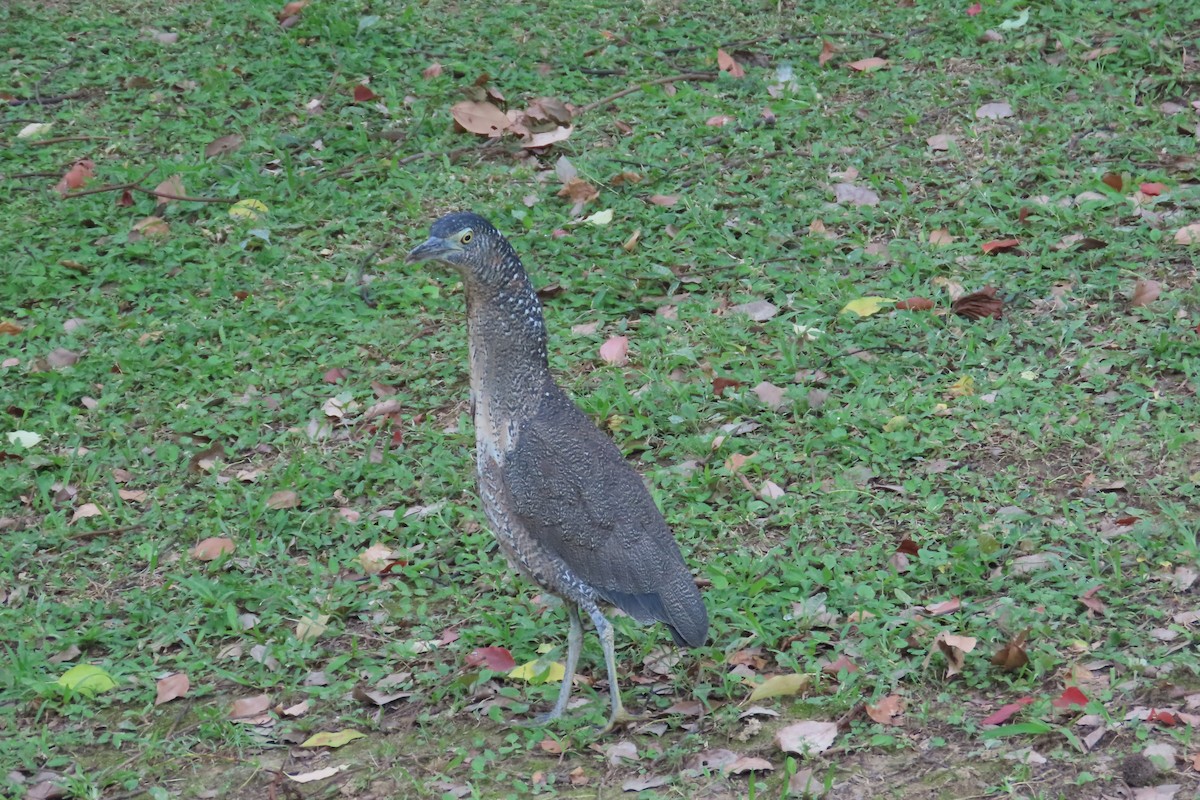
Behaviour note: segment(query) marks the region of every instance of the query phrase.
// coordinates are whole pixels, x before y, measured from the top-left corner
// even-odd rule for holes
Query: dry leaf
[[[763,380],[751,390],[759,397],[762,402],[775,411],[782,406],[784,402],[784,389]]]
[[[993,655],[991,662],[994,665],[1000,667],[1005,671],[1015,672],[1020,670],[1028,664],[1029,660],[1024,646],[1030,632],[1028,628],[1007,643]]]
[[[1006,251],[1017,247],[1020,243],[1018,239],[1012,238],[1007,239],[995,240],[983,244],[982,249],[985,254],[990,254],[995,252]]]
[[[1182,245],[1187,245],[1200,244],[1200,222],[1196,222],[1183,227],[1176,231],[1174,235],[1174,243]]]
[[[83,188],[87,181],[94,176],[95,165],[91,159],[82,159],[74,163],[56,185],[53,190],[65,197],[71,190]]]
[[[722,127],[730,123],[736,121],[734,117],[727,115],[717,115],[707,119],[705,124],[714,127]]]
[[[205,157],[213,157],[233,152],[240,148],[244,142],[243,136],[236,134],[231,134],[217,138],[205,147]]]
[[[1130,307],[1144,307],[1149,305],[1159,298],[1161,291],[1161,283],[1151,280],[1143,280],[1136,283],[1130,302]]]
[[[877,206],[879,202],[879,197],[873,190],[850,183],[840,183],[835,186],[835,199],[838,204],[850,204],[856,206]]]
[[[265,693],[252,697],[239,699],[235,701],[228,716],[232,720],[244,720],[260,717],[266,713],[270,706],[270,699]]]
[[[731,56],[722,49],[718,49],[717,54],[717,62],[720,70],[726,72],[733,78],[742,78],[745,74],[744,68]]]
[[[192,556],[201,561],[213,561],[223,555],[234,551],[235,545],[232,539],[223,537],[209,537],[198,543],[192,550]]]
[[[451,113],[454,120],[462,129],[472,133],[494,137],[500,136],[507,129],[511,126],[511,120],[503,111],[491,103],[487,102],[463,101],[452,106]]]
[[[894,308],[898,310],[925,311],[933,309],[935,305],[933,301],[926,298],[918,297],[912,297],[896,302]]]
[[[290,490],[284,490],[276,492],[269,496],[266,502],[266,508],[276,510],[294,508],[298,507],[300,503],[297,493]]]
[[[951,145],[956,141],[956,137],[948,134],[937,134],[927,138],[927,144],[931,150],[938,151],[948,151]]]
[[[572,202],[581,205],[597,198],[599,194],[598,190],[586,181],[577,177],[573,177],[565,183],[561,189],[557,192],[557,196],[568,199]]]
[[[1002,319],[1004,303],[1002,299],[996,296],[997,290],[993,287],[986,287],[982,290],[961,296],[952,303],[952,309],[955,314],[971,320],[977,320],[988,317]]]
[[[999,119],[1009,117],[1013,115],[1013,111],[1010,104],[1003,102],[985,104],[976,110],[975,114],[978,119]]]
[[[866,712],[871,719],[882,725],[902,725],[900,718],[905,708],[905,701],[898,695],[888,695],[874,705],[865,705]]]
[[[838,727],[836,722],[804,721],[779,729],[775,736],[776,743],[783,751],[803,755],[809,755],[823,752],[832,745],[838,734]]]
[[[867,72],[879,70],[887,66],[889,62],[885,59],[877,57],[871,57],[852,62],[846,65],[851,69],[856,71]]]
[[[818,65],[824,67],[836,52],[836,47],[827,40],[823,41],[821,50],[818,56]]]
[[[609,364],[616,366],[624,366],[628,361],[628,348],[629,342],[627,336],[615,336],[608,339],[600,348],[599,354],[602,360]]]
[[[778,312],[778,308],[771,303],[765,300],[756,300],[746,303],[732,306],[729,310],[732,312],[744,314],[752,320],[756,322],[764,322],[774,317]]]
[[[190,687],[190,681],[185,673],[176,673],[158,680],[156,685],[157,689],[154,704],[159,705],[186,695]]]
[[[72,516],[71,523],[74,523],[80,520],[101,515],[103,512],[95,503],[86,503],[78,508]]]
[[[945,228],[931,230],[927,238],[930,244],[936,246],[945,246],[950,244],[957,238],[951,235]]]
[[[656,194],[649,197],[648,201],[652,204],[664,207],[673,207],[678,201],[678,196],[674,195],[666,195]]]
[[[439,63],[435,62],[424,69],[422,72],[424,78],[429,79],[440,76],[443,71],[443,65]]]

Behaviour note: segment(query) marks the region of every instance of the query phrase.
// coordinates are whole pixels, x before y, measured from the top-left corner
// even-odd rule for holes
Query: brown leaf
[[[930,231],[928,238],[930,244],[936,246],[945,246],[953,243],[955,237],[949,234],[948,230],[941,228]]]
[[[95,165],[93,161],[85,158],[78,161],[66,172],[54,188],[56,192],[65,197],[71,190],[83,188],[87,181],[94,176]]]
[[[745,756],[741,756],[721,769],[724,775],[740,775],[752,772],[767,771],[765,772],[774,771],[774,766],[767,760],[759,757]]]
[[[266,508],[276,510],[295,508],[300,505],[298,494],[294,491],[288,490],[282,490],[274,493],[269,496],[266,502]]]
[[[986,104],[977,109],[975,113],[976,117],[980,119],[999,119],[1009,117],[1013,115],[1011,104],[1004,102]]]
[[[1159,298],[1161,291],[1161,283],[1151,280],[1143,280],[1136,283],[1134,289],[1130,302],[1130,307],[1144,307],[1149,305]]]
[[[522,140],[521,145],[524,148],[534,148],[547,147],[552,144],[562,141],[568,138],[574,130],[571,126],[560,126],[551,130],[542,132],[533,133]]]
[[[309,4],[310,0],[294,0],[285,5],[281,11],[276,16],[278,21],[282,22],[289,18],[295,17],[300,14],[303,9]]]
[[[821,671],[826,674],[831,675],[836,677],[843,670],[849,673],[858,672],[860,668],[847,655],[843,654],[836,659],[822,666]]]
[[[756,394],[763,403],[775,411],[784,404],[784,389],[763,380],[751,390]]]
[[[832,745],[838,734],[837,722],[814,721],[810,720],[796,723],[779,729],[775,735],[776,744],[784,751],[801,755],[821,753]]]
[[[186,196],[186,192],[183,183],[182,174],[176,173],[156,186],[154,190],[156,192],[178,196]],[[158,205],[164,205],[173,201],[169,198],[156,197]]]
[[[626,184],[635,185],[639,183],[644,179],[642,175],[631,171],[623,171],[612,178],[608,183],[615,188]]]
[[[141,502],[145,500],[147,496],[147,492],[144,490],[132,490],[120,489],[118,492],[119,497],[123,500],[131,502]]]
[[[817,59],[819,66],[825,66],[832,58],[835,54],[837,49],[833,44],[826,40],[822,42],[822,47]]]
[[[778,312],[778,307],[766,300],[756,300],[751,302],[735,305],[729,308],[731,312],[744,314],[752,320],[756,322],[764,322],[774,317]]]
[[[1185,245],[1200,244],[1200,222],[1187,225],[1178,229],[1174,235],[1173,239],[1176,244]]]
[[[853,70],[863,72],[868,72],[878,70],[887,66],[889,62],[885,59],[877,57],[871,57],[848,63],[847,67]]]
[[[599,196],[599,190],[582,178],[572,178],[557,192],[557,196],[565,198],[576,204],[583,204],[595,199]]]
[[[727,115],[716,115],[707,119],[705,124],[714,127],[722,127],[730,123],[736,121],[734,117]]]
[[[991,660],[992,664],[1001,668],[1005,671],[1014,672],[1023,669],[1029,661],[1025,648],[1025,643],[1030,632],[1028,628],[1008,642],[999,650],[995,653]]]
[[[671,207],[675,205],[679,199],[677,195],[669,195],[653,194],[647,200],[652,204],[664,207]]]
[[[1115,191],[1120,192],[1123,190],[1124,182],[1122,175],[1118,173],[1109,172],[1104,174],[1101,181]]]
[[[265,693],[247,698],[240,698],[233,703],[229,716],[231,720],[243,720],[260,717],[266,713],[270,706],[270,699]]]
[[[49,353],[46,357],[46,361],[49,366],[54,369],[59,369],[73,365],[78,362],[80,358],[79,354],[65,348],[56,348]]]
[[[206,157],[212,157],[234,152],[240,148],[244,141],[243,136],[236,134],[231,134],[217,138],[206,146],[205,151]]]
[[[190,681],[185,673],[175,673],[157,681],[157,686],[155,705],[159,705],[186,695],[190,687]]]
[[[835,186],[835,202],[843,205],[848,204],[856,206],[877,206],[880,201],[878,195],[872,189],[849,183],[840,183]]]
[[[422,71],[423,78],[429,79],[440,76],[443,71],[443,65],[435,61]]]
[[[451,114],[455,122],[463,129],[472,133],[494,137],[500,136],[507,129],[511,126],[511,120],[501,109],[489,102],[462,101],[451,107]]]
[[[1088,615],[1090,618],[1094,614],[1104,614],[1106,611],[1106,605],[1099,598],[1095,597],[1096,592],[1103,587],[1100,583],[1089,588],[1076,599],[1088,609]]]
[[[154,240],[162,240],[168,238],[170,229],[168,223],[159,216],[148,216],[134,223],[128,236],[128,240],[132,242],[139,241],[144,238]]]
[[[865,710],[870,718],[881,725],[899,725],[903,724],[899,718],[903,713],[906,705],[904,699],[898,695],[888,695],[874,705],[866,705]]]
[[[378,96],[367,86],[363,84],[354,85],[352,92],[354,101],[359,103],[372,101],[378,99]]]
[[[327,383],[336,384],[346,379],[349,375],[348,370],[341,368],[332,368],[324,373],[323,380]]]
[[[898,301],[893,307],[898,310],[925,311],[933,309],[935,305],[933,301],[926,298],[918,297],[911,297],[907,299]]]
[[[993,287],[986,287],[982,290],[961,296],[952,303],[952,309],[955,314],[971,320],[977,320],[988,317],[1002,318],[1004,305],[1003,300],[996,296],[997,290]]]
[[[94,503],[87,503],[80,506],[74,513],[70,522],[74,523],[80,520],[100,515],[104,512]]]
[[[600,348],[599,354],[602,360],[609,364],[616,366],[624,366],[628,361],[628,349],[629,341],[627,336],[615,336],[608,339]]]
[[[938,634],[925,660],[926,665],[934,652],[941,652],[947,661],[947,667],[946,678],[952,677],[962,672],[965,664],[965,655],[973,650],[977,642],[975,638],[942,632]]]
[[[547,738],[539,742],[539,747],[542,751],[552,755],[560,755],[563,751],[562,745],[557,741],[551,738]]]
[[[722,377],[714,377],[712,380],[712,385],[715,397],[722,397],[724,393],[727,389],[743,386],[742,382],[735,379]]]
[[[233,552],[235,547],[233,540],[225,537],[209,537],[198,543],[192,550],[193,557],[201,561],[213,561],[225,554]]]
[[[745,74],[744,68],[731,56],[722,49],[718,49],[717,54],[717,62],[720,70],[728,73],[732,78],[742,78]]]
[[[985,254],[990,254],[994,252],[1005,251],[1015,248],[1020,244],[1019,240],[1014,238],[989,241],[982,245],[982,249]]]
[[[925,609],[931,616],[939,616],[951,613],[960,609],[961,605],[961,601],[957,598],[953,598],[943,602],[926,606]]]

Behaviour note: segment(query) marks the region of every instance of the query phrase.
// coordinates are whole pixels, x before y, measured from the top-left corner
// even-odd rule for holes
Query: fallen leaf
[[[610,338],[601,345],[599,352],[601,359],[607,363],[616,366],[622,366],[628,363],[628,349],[629,341],[627,336],[615,336]]]
[[[759,398],[763,403],[775,411],[782,406],[784,402],[784,389],[765,381],[756,385],[752,390]]]
[[[228,211],[229,216],[235,219],[250,220],[258,220],[268,213],[268,207],[260,201],[255,199],[243,199],[232,205]]]
[[[762,499],[769,500],[777,499],[785,495],[784,489],[774,482],[767,480],[761,486],[759,490],[759,495]]]
[[[121,489],[117,491],[120,499],[132,502],[143,502],[146,498],[148,493],[144,490],[131,490]]]
[[[773,765],[765,759],[759,757],[741,756],[721,769],[724,775],[742,775],[750,772],[771,771],[775,769]]]
[[[54,683],[89,697],[108,691],[116,687],[117,683],[106,671],[99,667],[91,664],[80,664],[68,669]]]
[[[925,610],[932,616],[939,616],[951,613],[961,608],[961,602],[957,597],[937,604],[925,606]]]
[[[535,660],[514,667],[506,674],[509,679],[522,680],[532,683],[559,683],[565,678],[565,666],[558,662],[547,662]]]
[[[172,32],[153,31],[151,37],[155,41],[161,44],[175,44],[178,40],[178,33]]]
[[[463,101],[451,106],[451,114],[455,122],[463,129],[472,133],[494,137],[499,136],[512,125],[511,120],[501,109],[489,102]]]
[[[354,85],[352,92],[353,98],[356,103],[362,103],[377,100],[378,96],[367,86],[363,84]]]
[[[866,72],[875,71],[883,68],[887,66],[889,62],[885,59],[877,57],[870,57],[849,63],[845,66],[855,71]]]
[[[232,720],[240,720],[259,717],[267,712],[270,706],[270,700],[267,694],[261,694],[252,697],[236,699],[233,704],[228,716]]]
[[[717,49],[717,62],[720,70],[727,73],[734,78],[742,78],[745,74],[744,68],[731,56],[722,49]]]
[[[985,254],[990,254],[994,252],[1005,251],[1017,247],[1020,243],[1018,239],[1003,239],[990,241],[982,245],[982,249]]]
[[[903,714],[906,705],[904,700],[901,696],[892,694],[885,697],[874,705],[865,705],[866,712],[871,719],[882,725],[901,725],[902,721],[898,718]]]
[[[865,317],[873,315],[880,312],[885,306],[897,302],[892,298],[869,296],[856,299],[849,302],[841,309],[841,314],[849,313],[853,313],[861,317]]]
[[[528,149],[546,147],[552,144],[566,140],[570,136],[573,131],[573,126],[559,126],[551,130],[533,133],[527,137],[522,139],[521,146]]]
[[[589,216],[582,220],[583,223],[595,226],[605,226],[612,222],[614,215],[613,209],[605,209]]]
[[[80,506],[74,513],[70,523],[74,523],[80,520],[101,515],[103,512],[95,503],[87,503]]]
[[[54,191],[64,197],[72,190],[83,188],[88,180],[94,176],[95,165],[93,161],[85,158],[74,163],[55,186]]]
[[[980,725],[1000,725],[1005,723],[1017,713],[1022,708],[1034,702],[1034,698],[1030,697],[1026,697],[1005,705],[992,714],[980,721]]]
[[[435,62],[425,68],[422,72],[424,78],[429,79],[440,76],[443,71],[443,65],[439,63]]]
[[[936,305],[933,301],[926,298],[918,297],[912,297],[896,302],[894,307],[896,310],[925,311],[933,309]]]
[[[825,751],[832,745],[838,735],[838,727],[836,722],[804,721],[780,728],[775,735],[775,741],[781,750],[803,756],[811,755]]]
[[[836,52],[836,47],[827,40],[823,41],[821,50],[818,56],[818,65],[824,67],[832,58]]]
[[[1183,227],[1176,231],[1174,235],[1174,243],[1184,245],[1200,244],[1200,222],[1196,222]]]
[[[674,195],[664,195],[656,194],[649,197],[648,201],[652,204],[664,207],[673,207],[678,201],[678,196]]]
[[[1153,197],[1158,196],[1166,192],[1168,187],[1165,184],[1157,182],[1144,182],[1139,185],[1139,188],[1142,193],[1148,196]]]
[[[517,666],[511,654],[506,648],[495,646],[477,648],[466,657],[467,666],[478,667],[484,667],[492,672],[507,673]]]
[[[326,632],[331,615],[322,614],[314,617],[302,616],[296,626],[295,631],[297,638],[302,642],[315,640]]]
[[[160,217],[153,215],[139,220],[132,225],[128,238],[132,243],[142,239],[163,240],[169,236],[170,228],[168,223]]]
[[[756,300],[746,303],[732,306],[729,310],[732,312],[744,314],[752,320],[756,322],[764,322],[774,317],[778,312],[778,308],[771,303],[765,300]]]
[[[993,665],[1001,667],[1005,671],[1014,672],[1023,669],[1029,662],[1028,656],[1025,649],[1025,643],[1030,632],[1030,628],[1025,630],[1012,639],[993,655],[991,661]]]
[[[178,196],[186,196],[186,192],[181,174],[177,173],[158,184],[153,191],[157,193]],[[175,201],[171,198],[155,197],[159,207]]]
[[[671,776],[659,775],[646,775],[625,780],[621,785],[622,792],[639,792],[660,787],[671,783],[673,779]]]
[[[996,296],[997,290],[993,287],[986,287],[982,290],[961,296],[952,303],[952,311],[956,314],[970,320],[977,320],[989,317],[1002,319],[1004,304],[1002,299]]]
[[[633,742],[627,741],[623,741],[614,743],[604,748],[605,755],[610,765],[619,766],[625,761],[636,761],[638,758],[638,751],[636,746]]]
[[[1013,115],[1011,104],[1004,102],[984,104],[976,110],[975,115],[978,119],[999,119],[1009,117]]]
[[[284,773],[288,778],[295,782],[302,784],[326,779],[348,769],[351,765],[345,764],[340,765],[331,766],[304,773],[292,774],[288,773]]]
[[[298,746],[305,748],[311,748],[322,747],[337,748],[357,739],[365,738],[365,734],[352,729],[347,729],[335,732],[320,732],[310,737]]]
[[[156,697],[154,704],[159,705],[186,695],[190,687],[190,681],[185,673],[175,673],[156,681]]]
[[[298,494],[290,490],[283,490],[272,493],[268,498],[266,504],[267,509],[278,510],[295,508],[300,505]]]
[[[722,127],[730,123],[736,121],[734,117],[726,115],[717,115],[707,119],[705,124],[708,126],[717,127]]]
[[[967,8],[966,13],[970,17],[976,16],[982,12],[982,7],[981,3],[977,2]]]
[[[956,137],[946,134],[939,134],[928,137],[926,141],[931,150],[938,151],[948,151],[951,145],[956,141]]]
[[[877,206],[879,202],[879,197],[873,190],[850,183],[840,183],[835,185],[835,201],[839,204],[850,204],[858,207],[865,206]]]
[[[764,699],[781,696],[791,696],[807,690],[812,684],[813,676],[809,674],[796,673],[774,676],[768,679],[754,689],[749,697],[747,702],[753,702]]]
[[[198,543],[191,551],[194,558],[203,561],[212,561],[227,553],[232,553],[236,547],[233,539],[222,537],[209,537]]]
[[[1073,706],[1083,707],[1087,705],[1089,699],[1076,687],[1068,687],[1060,696],[1052,701],[1052,706],[1056,708],[1063,709]]]
[[[925,660],[926,665],[934,652],[940,652],[947,660],[947,667],[946,678],[952,677],[962,671],[965,665],[965,655],[973,650],[977,642],[975,638],[941,632],[937,636]]]
[[[1130,307],[1144,307],[1149,305],[1159,298],[1161,291],[1161,284],[1153,280],[1143,280],[1136,283],[1130,301]]]
[[[928,241],[931,245],[938,246],[945,246],[951,244],[957,238],[949,234],[948,230],[944,229],[935,229],[929,232],[928,237]]]

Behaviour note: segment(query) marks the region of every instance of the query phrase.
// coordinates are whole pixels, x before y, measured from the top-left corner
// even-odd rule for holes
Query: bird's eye
[[[473,237],[473,233],[471,230],[467,230],[460,235],[459,240],[461,244],[468,244],[472,241]]]

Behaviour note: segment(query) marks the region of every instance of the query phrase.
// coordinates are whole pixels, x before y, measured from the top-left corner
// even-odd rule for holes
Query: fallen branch
[[[121,184],[109,184],[102,186],[70,193],[63,196],[63,200],[103,193],[114,192],[134,191],[167,200],[187,202],[230,204],[236,203],[238,199],[208,197],[198,197],[172,194],[154,189],[149,189],[140,185],[154,170],[152,169],[134,181]]]
[[[84,135],[64,135],[30,142],[28,146],[37,147],[51,145],[66,142],[82,141],[101,140],[107,140],[111,138],[106,136]]]
[[[594,102],[586,104],[580,108],[577,115],[581,115],[606,105],[615,100],[643,90],[647,87],[669,83],[694,81],[698,82],[716,80],[718,72],[688,72],[662,78],[641,82]]]
[[[6,101],[8,106],[35,105],[40,105],[42,106],[56,104],[70,100],[83,98],[91,94],[93,90],[76,90],[76,91],[61,95],[42,98],[42,97],[19,99],[13,99]]]

